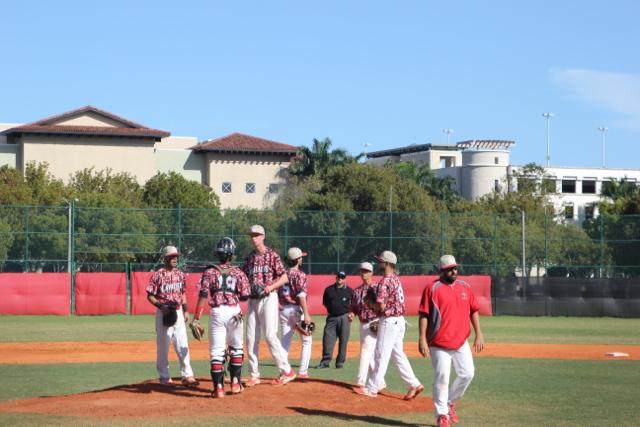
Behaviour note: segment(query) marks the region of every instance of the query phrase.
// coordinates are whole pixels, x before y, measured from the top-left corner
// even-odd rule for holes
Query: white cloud
[[[630,74],[598,71],[586,69],[564,69],[551,71],[553,79],[572,95],[593,105],[616,113],[621,116],[614,124],[622,128],[640,131],[640,74]]]

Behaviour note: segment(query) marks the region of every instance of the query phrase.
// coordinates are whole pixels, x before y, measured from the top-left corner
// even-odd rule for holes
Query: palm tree
[[[417,183],[431,195],[435,198],[445,202],[454,202],[460,199],[459,194],[455,188],[456,184],[455,179],[451,177],[438,178],[430,167],[426,164],[418,166],[412,161],[391,164],[396,173],[403,178]]]
[[[305,146],[298,147],[297,155],[291,165],[290,170],[291,174],[301,177],[318,176],[325,175],[330,168],[338,165],[350,163],[357,161],[362,157],[362,154],[356,157],[352,156],[344,149],[335,149],[331,150],[332,142],[328,137],[323,140],[314,139],[311,149]]]

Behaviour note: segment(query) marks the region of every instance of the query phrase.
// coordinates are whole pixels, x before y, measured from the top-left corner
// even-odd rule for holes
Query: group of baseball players
[[[180,364],[181,384],[192,388],[199,384],[190,365],[187,332],[187,324],[198,339],[203,330],[200,321],[205,305],[209,307],[209,346],[213,398],[225,397],[225,363],[227,368],[231,394],[243,393],[245,387],[252,387],[262,383],[259,368],[259,344],[262,333],[280,374],[271,384],[284,385],[296,378],[308,378],[314,327],[307,302],[307,277],[300,267],[307,253],[294,246],[287,251],[285,268],[279,255],[265,244],[265,229],[260,225],[253,225],[248,231],[254,249],[246,258],[242,268],[233,265],[236,247],[232,239],[226,236],[216,244],[215,252],[219,263],[206,268],[198,285],[199,298],[190,324],[187,308],[185,274],[177,268],[178,249],[170,245],[164,249],[164,267],[154,273],[146,290],[149,302],[156,306],[157,370],[162,384],[172,384],[168,359],[169,344],[173,343]],[[474,365],[470,346],[467,341],[472,324],[475,334],[473,346],[477,353],[483,350],[484,340],[479,321],[479,306],[470,286],[457,277],[459,266],[452,255],[443,255],[439,263],[440,279],[425,287],[419,308],[419,352],[424,357],[430,357],[434,371],[433,397],[437,426],[442,427],[459,422],[454,403],[461,398],[474,376]],[[403,399],[411,400],[425,390],[415,374],[402,347],[406,328],[404,292],[396,271],[397,257],[392,251],[385,251],[375,258],[381,278],[377,283],[373,283],[374,267],[370,262],[362,262],[359,267],[362,284],[353,290],[349,320],[357,316],[360,324],[360,359],[354,393],[373,398],[386,387],[385,377],[389,362],[393,361],[408,390]],[[299,332],[302,343],[301,359],[298,374],[293,370],[287,358],[294,332]],[[249,378],[243,381],[241,377],[244,355],[243,347],[247,349]],[[240,301],[249,300],[246,316],[241,312]],[[449,381],[452,364],[457,375],[451,387]],[[243,324],[246,318],[246,343],[243,343]],[[277,337],[279,323],[282,337]]]

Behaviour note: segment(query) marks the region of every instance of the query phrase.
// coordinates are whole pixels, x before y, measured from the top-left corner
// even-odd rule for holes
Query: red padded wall
[[[75,288],[76,304],[76,314],[81,315],[120,314],[126,314],[127,310],[126,305],[126,278],[125,273],[83,273],[81,272],[76,274],[76,284]]]
[[[0,300],[0,314],[41,315],[49,314],[62,315],[70,315],[70,275],[66,273],[1,273],[0,278],[0,292],[3,296]]]

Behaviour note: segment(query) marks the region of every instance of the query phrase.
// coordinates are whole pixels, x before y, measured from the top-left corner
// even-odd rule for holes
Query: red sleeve
[[[279,255],[274,251],[273,254],[272,263],[273,263],[272,267],[274,272],[275,277],[279,277],[286,273],[283,264]]]
[[[182,285],[182,293],[185,294],[187,289],[186,279],[187,275],[186,273],[182,272],[180,272],[181,279]]]
[[[469,296],[470,296],[469,300],[470,310],[470,314],[472,314],[479,311],[480,308],[478,300],[477,300],[473,291],[469,285]]]
[[[389,296],[389,286],[386,279],[385,280],[379,284],[379,285],[376,290],[376,302],[380,304],[381,303],[386,303],[387,300]]]
[[[427,315],[429,314],[429,308],[431,296],[431,285],[427,285],[424,290],[422,296],[418,311]]]
[[[355,314],[359,314],[359,309],[358,305],[359,293],[358,291],[354,290],[351,300],[350,305],[350,311],[354,313]]]
[[[250,295],[249,281],[246,275],[242,270],[238,269],[236,289],[237,294],[243,297],[246,297]]]
[[[148,286],[146,288],[146,292],[151,295],[155,295],[157,291],[159,282],[159,273],[155,272],[150,279]]]

